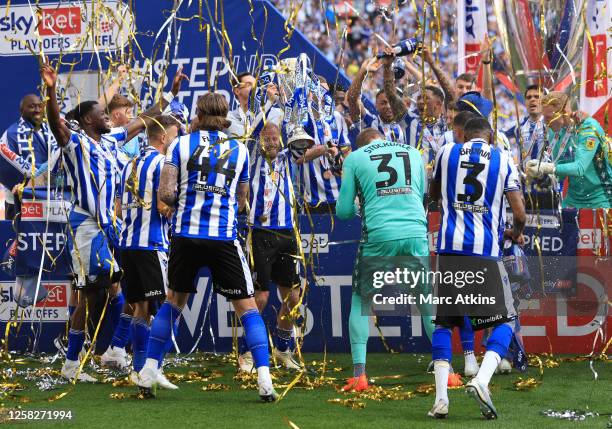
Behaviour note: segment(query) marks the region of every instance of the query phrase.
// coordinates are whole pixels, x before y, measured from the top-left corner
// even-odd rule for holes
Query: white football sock
[[[475,355],[473,351],[470,351],[465,353],[464,352],[465,366],[471,365],[472,366],[477,366],[478,364]]]
[[[261,366],[257,368],[258,379],[258,383],[260,386],[267,387],[272,387],[272,382],[268,366]]]
[[[476,377],[482,384],[488,385],[493,375],[501,360],[501,357],[496,352],[488,350],[485,354]]]
[[[434,370],[436,391],[435,404],[441,399],[447,402],[449,402],[447,390],[448,380],[450,367],[449,362],[442,360],[435,360],[434,363]]]
[[[145,363],[143,367],[143,371],[146,368],[152,369],[156,371],[158,370],[158,362],[156,359],[148,358],[147,358]]]

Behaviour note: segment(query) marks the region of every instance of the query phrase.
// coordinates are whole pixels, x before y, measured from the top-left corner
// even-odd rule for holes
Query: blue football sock
[[[180,316],[181,310],[173,305],[166,301],[162,305],[153,321],[150,331],[147,353],[147,358],[156,360],[159,364],[162,360],[167,341],[171,337],[171,333],[176,320]]]
[[[133,345],[133,370],[139,373],[144,365],[146,358],[149,335],[150,330],[146,320],[139,318],[133,318],[130,327],[132,333]]]
[[[432,339],[432,360],[442,360],[450,362],[452,358],[452,349],[451,342],[452,332],[450,329],[438,326],[437,326],[433,334]]]
[[[269,367],[269,354],[266,328],[263,320],[258,310],[256,309],[249,309],[240,318],[245,333],[246,341],[253,358],[255,368],[258,368],[262,366]]]
[[[474,332],[470,320],[467,316],[464,316],[464,322],[463,326],[459,328],[460,333],[460,337],[463,351],[464,353],[473,352],[474,350]]]
[[[85,335],[84,331],[80,330],[70,329],[68,335],[68,348],[66,353],[66,357],[68,360],[77,361],[79,360],[79,354],[82,350],[85,339]]]
[[[237,342],[238,352],[239,355],[243,355],[245,353],[249,350],[246,341],[244,334],[244,329],[243,331],[243,335],[237,338]]]
[[[112,346],[118,348],[125,348],[130,338],[130,326],[132,322],[132,316],[124,313],[121,313],[118,324],[116,325],[111,343]]]
[[[281,328],[277,328],[276,337],[276,346],[279,351],[284,352],[290,349],[292,344],[293,329],[286,330]]]
[[[107,316],[111,324],[112,331],[115,335],[118,325],[119,326],[123,308],[125,301],[123,295],[120,293],[110,298],[107,304]],[[126,327],[129,333],[129,323],[131,323],[131,318]],[[120,347],[125,347],[123,346],[117,346]]]
[[[512,329],[509,324],[505,323],[504,324],[498,325],[494,327],[487,341],[487,346],[486,344],[487,351],[493,351],[497,353],[500,357],[504,357],[506,354],[513,334]]]
[[[162,353],[162,357],[158,362],[158,368],[161,368],[164,359],[166,354],[171,350],[174,345],[174,343],[172,339],[172,334],[168,339],[165,345],[163,355]],[[178,332],[179,320],[177,317],[177,319],[173,326],[173,330],[174,338],[176,339],[178,335]]]

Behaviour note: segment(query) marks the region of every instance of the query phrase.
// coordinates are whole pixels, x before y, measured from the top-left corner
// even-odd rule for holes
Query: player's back
[[[466,143],[445,145],[438,154],[433,178],[441,184],[442,214],[437,244],[437,253],[449,253],[488,257],[498,259],[500,255],[500,243],[505,222],[505,204],[504,193],[520,189],[519,176],[509,152],[492,147],[482,139],[474,139]]]
[[[389,141],[376,140],[350,154],[344,164],[345,174],[354,174],[361,210],[363,235],[361,240],[369,242],[378,242],[404,238],[425,237],[427,230],[427,225],[423,203],[425,190],[425,177],[424,168],[419,151],[403,144]]]
[[[236,236],[237,214],[238,210],[236,196],[237,182],[249,182],[249,159],[246,146],[218,131],[196,131],[196,132],[180,137],[172,143],[167,152],[166,164],[174,165],[178,170],[178,207],[173,220],[173,235],[195,238],[225,240],[234,240]]]

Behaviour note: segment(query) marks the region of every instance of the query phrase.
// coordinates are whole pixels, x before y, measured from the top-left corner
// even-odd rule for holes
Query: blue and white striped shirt
[[[343,147],[350,147],[351,145],[348,134],[348,128],[345,120],[341,113],[337,111],[333,111],[333,119],[328,123],[330,127],[331,133],[331,141],[334,146]]]
[[[501,255],[501,243],[505,222],[506,203],[504,193],[521,189],[519,175],[509,152],[498,148],[493,148],[483,140],[475,139],[463,144],[448,144],[441,148],[437,155],[434,172],[435,180],[441,183],[442,211],[437,243],[437,252],[470,255],[499,259]]]
[[[120,197],[123,222],[120,244],[120,249],[134,249],[168,251],[168,222],[165,216],[159,213],[157,203],[157,192],[159,188],[161,173],[165,160],[165,156],[157,151],[154,147],[148,146],[140,156],[128,163],[122,173],[118,193]]]
[[[360,129],[367,128],[375,128],[384,135],[386,140],[405,144],[407,140],[401,124],[397,122],[386,123],[381,119],[380,115],[371,113],[370,111],[364,108],[364,114],[360,123],[356,124]]]
[[[422,155],[422,159],[425,165],[432,163],[435,159],[436,150],[438,146],[438,142],[444,135],[447,129],[445,122],[441,120],[431,125],[424,125],[419,114],[415,112],[408,111],[404,116],[401,122],[403,124],[406,144],[419,149]]]
[[[250,202],[249,224],[256,228],[275,229],[292,229],[294,224],[295,195],[293,193],[291,152],[288,148],[280,151],[274,160],[268,161],[259,149],[251,163]]]
[[[298,192],[309,205],[315,205],[321,203],[335,203],[338,199],[341,182],[341,178],[332,174],[329,179],[325,178],[324,173],[330,170],[331,166],[329,161],[325,156],[321,156],[298,166],[298,179],[299,181]],[[316,124],[317,131],[315,139],[315,146],[325,144],[329,141],[331,133],[330,133],[328,124],[317,121]]]
[[[69,141],[63,148],[64,160],[64,168],[66,172],[68,185],[72,188],[75,209],[85,211],[92,217],[97,219],[102,227],[110,225],[114,217],[114,200],[116,191],[117,177],[119,170],[116,158],[117,149],[120,143],[116,138],[121,138],[121,134],[104,134],[100,143],[96,142],[90,137],[83,133],[72,133]]]
[[[249,182],[249,160],[248,151],[245,145],[227,137],[224,133],[215,131],[197,131],[177,138],[168,149],[165,163],[178,167],[178,206],[173,219],[172,226],[174,235],[193,238],[233,241],[236,237],[237,216],[238,206],[236,198],[236,190],[239,183]]]

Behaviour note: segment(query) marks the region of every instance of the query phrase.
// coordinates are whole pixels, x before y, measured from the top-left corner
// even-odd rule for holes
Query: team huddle
[[[130,378],[145,397],[154,397],[156,388],[178,389],[163,374],[164,355],[172,349],[182,311],[195,290],[198,273],[204,266],[210,268],[214,290],[231,301],[245,333],[238,340],[239,370],[256,373],[261,400],[268,402],[278,399],[270,373],[270,351],[286,369],[306,370],[296,355],[297,316],[306,274],[299,244],[299,214],[316,215],[334,214],[342,220],[361,216],[362,234],[355,265],[349,326],[353,372],[343,391],[367,390],[366,359],[373,286],[362,280],[373,257],[408,257],[413,270],[430,270],[426,211],[440,209],[435,268],[439,272],[484,271],[484,283],[495,299],[484,305],[456,304],[457,289],[448,284],[419,284],[418,291],[451,298],[443,305],[419,304],[425,333],[431,342],[436,394],[430,417],[447,418],[449,411],[448,385],[452,359],[451,336],[457,326],[465,358],[466,389],[487,419],[498,417],[488,387],[494,372],[511,370],[511,343],[520,343],[520,326],[506,270],[500,260],[504,242],[522,245],[527,207],[612,207],[612,149],[597,121],[571,110],[571,97],[530,85],[525,94],[529,115],[505,133],[491,125],[490,75],[482,91],[475,91],[475,76],[459,75],[454,86],[425,50],[424,55],[439,83],[424,85],[415,106],[396,89],[391,56],[366,61],[347,91],[317,76],[317,87],[332,101],[329,112],[311,112],[301,140],[286,144],[289,124],[275,83],[260,87],[256,76],[247,72],[231,76],[231,82],[238,107],[230,112],[227,98],[213,91],[197,99],[197,116],[192,118],[176,97],[186,76],[179,70],[168,93],[135,119],[130,118],[134,105],[125,97],[112,93],[98,101],[84,101],[62,117],[57,97],[57,72],[44,62],[40,71],[46,90],[46,123],[42,116],[42,101],[31,94],[22,99],[20,121],[3,135],[0,161],[6,164],[0,182],[16,194],[24,177],[36,186],[47,176],[70,191],[72,207],[67,224],[73,275],[68,342],[61,374],[69,380],[96,381],[83,370],[82,353],[89,324],[97,325],[106,314],[115,327],[112,343],[101,357],[102,364],[130,370]],[[281,302],[271,346],[261,314],[268,304],[271,282],[278,286]],[[384,87],[376,96],[374,112],[361,102],[361,85],[368,76],[383,69]],[[479,366],[474,353],[474,330],[487,330],[486,352]],[[249,232],[244,241],[238,232],[238,216],[245,213]],[[255,110],[251,101],[255,90],[265,91],[267,101]],[[16,142],[26,134],[30,155]],[[129,369],[126,347],[130,341],[133,357]],[[506,225],[507,205],[512,213],[512,225]],[[568,177],[565,199],[560,183]],[[90,310],[95,307],[107,309],[99,314]],[[15,212],[12,199],[6,213]]]

